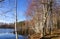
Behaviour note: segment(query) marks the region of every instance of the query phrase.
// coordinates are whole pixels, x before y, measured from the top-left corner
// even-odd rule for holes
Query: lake
[[[15,34],[11,33],[15,30],[13,29],[4,29],[0,28],[0,39],[16,39],[15,36]],[[18,35],[18,39],[25,39],[25,37],[21,35]],[[26,37],[26,39],[27,39],[27,38]]]

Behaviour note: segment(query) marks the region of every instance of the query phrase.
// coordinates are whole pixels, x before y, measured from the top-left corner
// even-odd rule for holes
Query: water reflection
[[[0,39],[16,39],[15,36],[15,34],[11,33],[12,31],[13,33],[14,29],[0,29]],[[24,39],[24,36],[20,35],[18,35],[18,39]]]
[[[6,29],[0,28],[0,33],[10,33],[14,31],[14,29]]]

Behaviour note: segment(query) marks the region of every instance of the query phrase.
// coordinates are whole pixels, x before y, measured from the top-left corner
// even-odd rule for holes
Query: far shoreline
[[[13,28],[8,28],[0,27],[0,29],[15,29]]]

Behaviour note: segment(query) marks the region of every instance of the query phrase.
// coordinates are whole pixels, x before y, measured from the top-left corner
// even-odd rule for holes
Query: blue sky
[[[6,14],[0,15],[0,22],[3,22],[10,23],[14,22],[15,18],[14,20],[14,10],[15,6],[14,8],[15,5],[14,0],[6,0],[2,2],[0,2],[0,14],[4,13]],[[26,20],[25,16],[24,13],[25,15],[27,8],[28,10],[28,5],[30,4],[31,0],[29,0],[29,3],[28,0],[17,0],[17,7],[18,5],[17,9],[18,13],[17,11],[18,15],[18,21],[22,21]],[[60,3],[60,0],[57,0],[58,3]],[[8,11],[10,12],[5,12]]]
[[[15,4],[14,0],[9,0],[11,1],[8,0],[6,0],[1,3],[0,4],[0,14],[1,14],[3,15],[0,15],[0,22],[3,22],[10,23],[14,22],[15,18],[14,20],[14,12]],[[17,9],[18,21],[22,21],[26,20],[25,16],[24,13],[25,15],[27,8],[28,10],[28,5],[31,3],[27,1],[29,0],[17,0]],[[1,13],[5,13],[6,14],[3,14]],[[30,1],[31,1],[32,0],[30,0]],[[6,11],[7,11],[8,12],[6,12]]]

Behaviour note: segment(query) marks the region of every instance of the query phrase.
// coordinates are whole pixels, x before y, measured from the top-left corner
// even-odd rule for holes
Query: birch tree
[[[56,5],[56,0],[32,0],[32,3],[30,5],[26,14],[28,14],[26,16],[28,20],[29,18],[30,22],[31,20],[30,24],[32,28],[36,33],[40,33],[43,34],[45,32],[46,33],[52,31],[49,29],[54,29],[52,28],[56,26],[54,26],[55,23],[57,27],[57,18],[58,20],[57,15],[60,13],[56,14],[58,13],[55,13],[59,11]],[[32,19],[34,21],[31,21]],[[43,1],[43,2],[42,3],[42,1]],[[54,23],[54,21],[55,21],[55,22]],[[43,31],[43,29],[44,29],[44,30]],[[41,36],[42,36],[43,35],[41,35]]]

